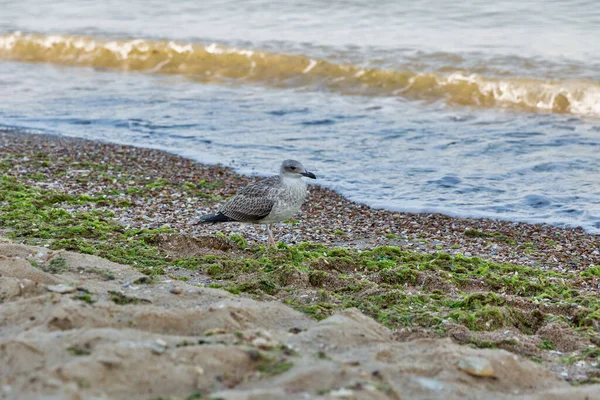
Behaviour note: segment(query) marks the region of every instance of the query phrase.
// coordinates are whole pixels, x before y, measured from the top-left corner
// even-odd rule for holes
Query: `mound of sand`
[[[151,282],[133,268],[92,256],[0,242],[0,397],[6,399],[144,399],[168,398],[281,399],[331,398],[354,399],[483,399],[598,399],[598,388],[593,386],[573,387],[539,365],[502,350],[481,350],[455,344],[449,339],[438,340],[422,339],[406,342],[394,341],[391,332],[357,310],[350,309],[321,321],[316,321],[278,302],[259,302],[220,290],[193,286],[181,281]]]

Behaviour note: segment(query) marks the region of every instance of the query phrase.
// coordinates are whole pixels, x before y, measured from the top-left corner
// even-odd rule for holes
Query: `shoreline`
[[[237,331],[244,324],[247,307],[254,307],[258,316],[271,307],[281,307],[316,329],[350,315],[352,320],[370,321],[384,331],[393,348],[419,342],[423,349],[457,347],[456,355],[469,348],[483,357],[518,357],[527,370],[543,371],[556,385],[600,383],[597,360],[600,355],[600,287],[599,236],[576,229],[479,219],[471,220],[432,214],[407,214],[374,209],[349,201],[333,191],[311,185],[310,196],[297,219],[274,230],[279,248],[267,250],[264,230],[250,225],[197,226],[192,223],[202,214],[215,211],[222,201],[258,177],[246,177],[220,166],[207,166],[163,151],[55,136],[0,133],[0,242],[5,236],[13,241],[0,247],[0,259],[20,265],[0,272],[0,315],[27,304],[28,313],[39,312],[39,303],[69,310],[64,318],[41,317],[31,339],[59,330],[113,327],[112,318],[98,317],[107,307],[130,315],[123,320],[134,320],[145,312],[176,315],[184,322],[174,333],[167,323],[161,332],[169,341],[158,337],[160,352],[168,351],[163,344],[203,351],[194,344],[199,334],[185,315],[191,308],[201,313],[196,317],[223,336],[223,321],[212,306],[201,312],[196,308],[205,306],[198,294],[231,299],[235,311],[227,311],[227,332],[239,346]],[[503,385],[518,384],[519,375],[493,380],[501,393]],[[272,366],[293,368],[293,354],[287,354]],[[92,353],[95,345],[76,343],[74,352]],[[328,348],[316,358],[327,360],[337,350]],[[344,353],[333,370],[343,369],[348,356]],[[152,327],[138,326],[133,331],[156,334]],[[68,286],[46,287],[46,282],[63,282]],[[183,332],[192,338],[183,340],[172,336]],[[124,336],[130,325],[117,327]],[[342,334],[339,346],[350,345]],[[26,318],[20,326],[27,328],[32,320]],[[71,320],[71,310],[79,310]]]
[[[557,270],[584,270],[593,265],[600,265],[600,235],[586,232],[582,229],[481,218],[460,218],[439,214],[404,213],[375,208],[349,200],[333,190],[309,184],[309,195],[305,204],[294,220],[274,227],[275,239],[290,244],[313,242],[331,246],[346,246],[352,248],[367,248],[389,245],[427,253],[440,252],[480,257],[496,262],[504,262]],[[263,227],[246,224],[224,224],[212,226],[194,226],[193,222],[201,215],[215,211],[223,200],[234,194],[237,189],[262,178],[239,175],[228,167],[201,164],[193,160],[160,150],[101,142],[78,138],[41,134],[0,132],[0,157],[6,158],[9,154],[33,153],[32,148],[48,153],[52,158],[68,157],[74,159],[85,154],[85,158],[114,165],[103,172],[106,176],[119,173],[114,169],[134,171],[138,183],[150,180],[171,180],[175,182],[205,182],[203,197],[195,198],[179,190],[169,191],[168,187],[163,188],[158,197],[149,202],[139,199],[124,182],[111,182],[122,189],[119,195],[103,194],[108,199],[128,200],[138,207],[137,212],[121,212],[118,216],[125,226],[155,228],[166,226],[185,234],[240,234],[251,243],[262,243],[266,237]],[[5,171],[10,175],[16,176],[26,183],[39,187],[63,187],[74,193],[98,194],[112,183],[107,181],[100,187],[81,178],[88,173],[85,168],[68,172],[67,178],[80,182],[67,184],[52,174],[65,168],[66,162],[39,168],[20,164],[18,171]],[[41,172],[50,176],[50,182],[26,177]]]

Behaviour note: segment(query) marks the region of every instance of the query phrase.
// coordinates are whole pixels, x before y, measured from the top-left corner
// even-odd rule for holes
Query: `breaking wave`
[[[455,105],[488,108],[497,107],[525,111],[533,111],[600,116],[600,82],[578,80],[552,81],[516,77],[492,78],[464,71],[447,74],[387,69],[365,68],[351,64],[339,64],[302,55],[291,55],[227,47],[216,44],[207,45],[169,41],[127,40],[104,40],[81,36],[24,34],[16,32],[0,36],[0,58],[15,61],[52,63],[71,66],[81,66],[153,73],[183,75],[199,82],[245,82],[277,87],[303,87],[311,89],[325,89],[343,94],[378,96],[397,96],[408,99],[434,101],[440,100]]]

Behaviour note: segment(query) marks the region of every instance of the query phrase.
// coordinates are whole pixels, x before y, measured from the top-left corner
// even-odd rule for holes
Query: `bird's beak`
[[[306,170],[300,174],[302,175],[312,179],[316,179],[316,178],[315,174],[309,171]]]

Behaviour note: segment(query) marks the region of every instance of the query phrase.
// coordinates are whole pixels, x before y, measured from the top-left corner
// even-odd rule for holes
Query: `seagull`
[[[240,222],[258,224],[265,224],[268,234],[268,246],[277,247],[271,229],[272,224],[281,222],[290,218],[297,213],[304,202],[307,194],[307,184],[300,178],[305,177],[316,179],[315,174],[306,170],[302,164],[295,160],[284,160],[281,165],[279,175],[270,177],[247,186],[238,191],[236,195],[221,206],[217,213],[200,217],[199,223]]]

